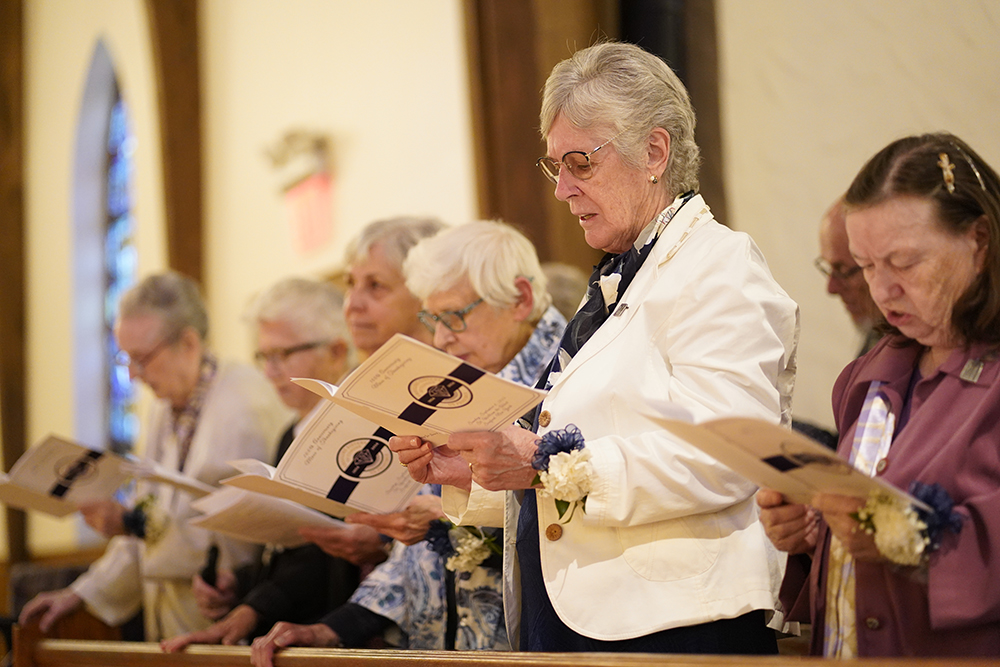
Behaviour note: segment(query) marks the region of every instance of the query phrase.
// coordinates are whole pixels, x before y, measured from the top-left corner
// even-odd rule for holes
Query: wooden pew
[[[276,654],[275,667],[507,667],[513,663],[521,667],[745,667],[803,667],[803,663],[819,665],[822,659],[780,656],[694,656],[638,654],[557,654],[474,651],[459,652],[290,648]],[[139,643],[49,639],[43,638],[36,625],[16,629],[14,667],[244,667],[249,665],[249,647],[195,646],[180,654],[164,654],[154,643]],[[854,661],[860,667],[1000,667],[1000,660],[915,658],[911,659],[871,659]]]

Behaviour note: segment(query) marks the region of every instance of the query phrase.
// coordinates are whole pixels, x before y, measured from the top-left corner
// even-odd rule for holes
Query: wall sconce
[[[284,199],[294,249],[300,255],[311,254],[323,248],[332,237],[333,217],[333,180],[331,167],[332,140],[326,134],[298,129],[287,131],[283,137],[265,149],[265,153],[277,175],[280,191]]]

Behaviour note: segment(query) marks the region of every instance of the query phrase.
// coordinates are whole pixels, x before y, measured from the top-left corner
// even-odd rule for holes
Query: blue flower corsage
[[[451,522],[437,519],[430,522],[425,538],[429,548],[443,558],[451,556],[454,552],[454,548],[451,543],[449,532],[454,526]]]
[[[945,531],[958,535],[962,528],[964,517],[954,510],[954,502],[946,490],[939,483],[925,484],[915,480],[908,486],[910,494],[928,505],[933,511],[916,508],[917,514],[926,526],[925,531],[927,539],[926,553],[931,553],[939,548]]]
[[[503,556],[495,536],[475,527],[467,526],[456,526],[449,521],[435,520],[430,523],[425,539],[429,548],[444,559],[446,569],[459,572],[471,572],[495,556]]]
[[[569,512],[566,522],[571,520],[577,504],[585,511],[586,499],[592,488],[594,470],[591,461],[591,452],[585,448],[585,439],[577,426],[570,424],[565,428],[547,432],[536,442],[537,448],[531,466],[538,471],[533,481],[533,485],[541,484],[543,488],[538,491],[540,496],[550,497],[554,500],[560,520]]]

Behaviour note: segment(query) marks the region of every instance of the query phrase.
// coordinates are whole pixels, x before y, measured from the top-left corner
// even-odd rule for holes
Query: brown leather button
[[[877,475],[880,475],[884,473],[888,466],[888,462],[886,458],[882,458],[876,463],[875,470]]]
[[[551,422],[551,414],[547,411],[543,410],[539,416],[539,425],[544,428],[548,427]]]
[[[561,525],[554,523],[548,526],[545,531],[546,538],[550,541],[556,541],[560,539],[562,535],[563,529]]]
[[[865,623],[866,627],[870,630],[877,630],[881,628],[881,624],[878,618],[874,617],[869,617],[865,619]]]

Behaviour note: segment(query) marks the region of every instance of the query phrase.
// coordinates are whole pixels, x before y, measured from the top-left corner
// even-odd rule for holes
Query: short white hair
[[[343,312],[343,296],[334,286],[326,282],[297,277],[282,280],[265,290],[254,298],[243,317],[248,323],[256,325],[262,322],[282,322],[287,324],[302,338],[312,341],[342,341],[349,345],[350,340]]]
[[[452,227],[418,243],[409,253],[403,266],[407,288],[422,301],[437,292],[451,289],[467,278],[474,291],[488,303],[497,307],[509,307],[516,303],[520,295],[515,285],[516,278],[523,277],[530,280],[534,304],[529,320],[536,323],[551,304],[551,298],[547,291],[547,279],[541,268],[535,248],[528,238],[510,225],[497,221],[476,221]]]

